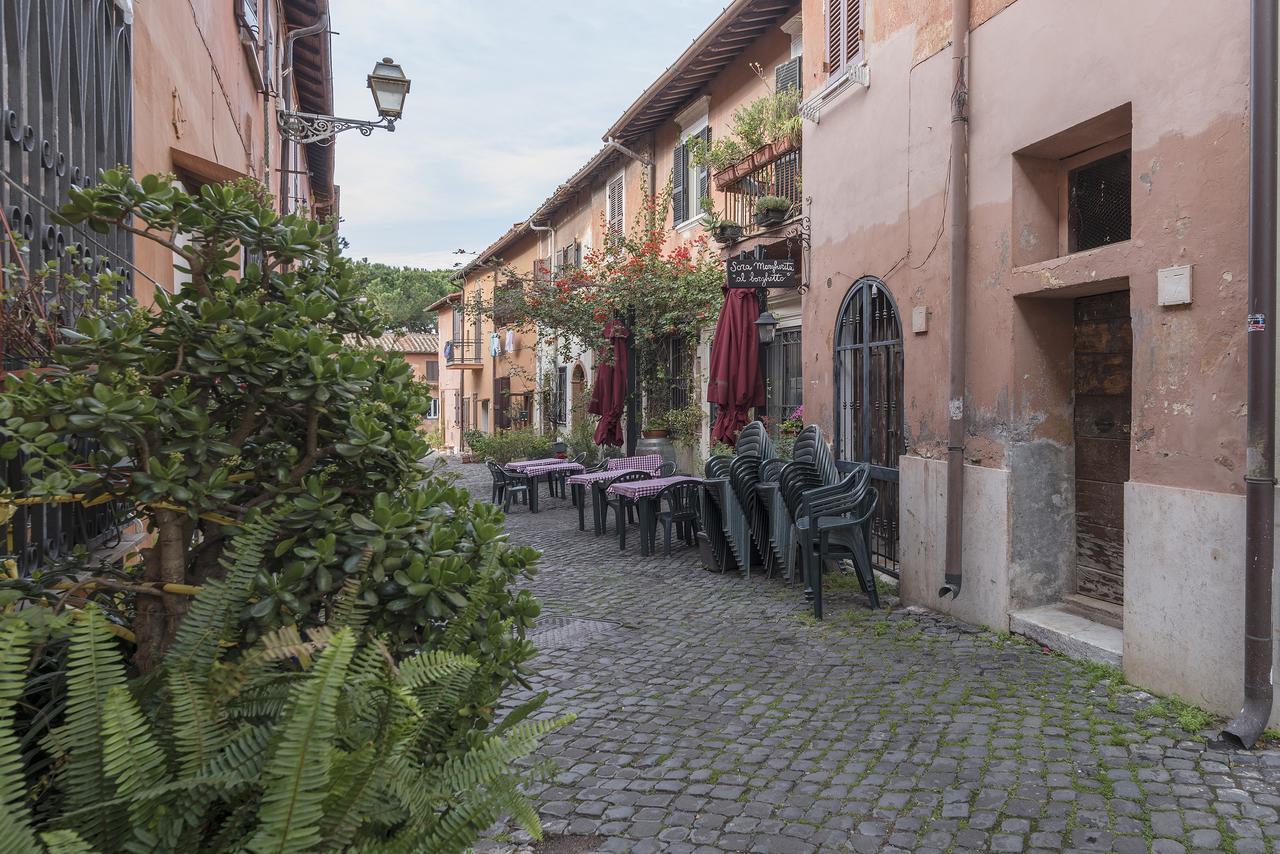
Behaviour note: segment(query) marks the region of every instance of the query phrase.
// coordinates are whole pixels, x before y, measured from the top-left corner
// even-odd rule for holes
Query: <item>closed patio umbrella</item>
[[[596,377],[588,409],[588,413],[600,416],[594,437],[595,444],[620,446],[624,443],[622,420],[626,402],[628,371],[627,339],[629,332],[624,325],[615,321],[608,321],[604,328],[604,337],[612,346],[612,361],[602,361],[596,369]]]
[[[707,398],[719,406],[717,416],[712,428],[712,440],[733,445],[740,430],[749,422],[749,409],[765,404],[765,391],[759,363],[759,342],[755,322],[759,314],[759,306],[755,292],[748,289],[726,289],[724,305],[718,321],[712,347]]]

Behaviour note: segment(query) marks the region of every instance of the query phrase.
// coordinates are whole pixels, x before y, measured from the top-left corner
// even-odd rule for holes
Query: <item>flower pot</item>
[[[736,224],[720,224],[713,231],[713,238],[719,243],[723,245],[728,245],[736,242],[742,238],[743,234],[743,227]]]
[[[761,168],[776,159],[774,144],[769,143],[756,150],[750,157],[753,169]]]
[[[790,137],[787,137],[777,141],[773,145],[775,158],[779,158],[799,147],[797,141]]]
[[[789,211],[780,209],[771,209],[755,213],[755,221],[759,226],[767,228],[779,225],[786,221],[788,217]]]
[[[669,433],[667,429],[646,429],[642,431],[642,437],[646,439],[664,439],[668,437]]]

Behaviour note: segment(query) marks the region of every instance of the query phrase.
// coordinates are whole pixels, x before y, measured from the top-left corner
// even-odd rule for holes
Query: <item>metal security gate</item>
[[[60,272],[125,273],[117,295],[130,294],[131,239],[122,232],[102,235],[55,224],[51,214],[66,202],[70,186],[95,186],[101,170],[132,164],[131,33],[123,3],[116,0],[0,0],[0,214],[0,264],[35,272],[52,262]],[[15,555],[21,575],[69,555],[74,547],[107,548],[118,538],[122,507],[116,502],[86,508],[74,503],[23,507],[0,529],[0,553]],[[17,370],[39,362],[39,355],[0,342],[0,370]],[[23,493],[22,458],[0,463],[0,489]],[[77,303],[64,292],[52,320],[59,326],[72,326]],[[56,282],[45,282],[46,305],[57,297]],[[77,439],[76,446],[86,455],[93,450],[91,441]],[[10,236],[26,241],[22,254],[15,253]]]
[[[879,492],[879,501],[872,521],[871,552],[876,569],[896,578],[899,573],[899,458],[905,451],[903,424],[903,335],[896,305],[881,279],[865,276],[853,285],[842,304],[834,336],[835,416],[834,452],[841,469],[850,469],[856,463],[865,462],[871,465],[872,484]]]
[[[53,260],[67,271],[72,264],[91,273],[126,271],[132,260],[132,239],[123,232],[101,235],[54,224],[51,213],[65,203],[70,186],[95,186],[100,171],[132,163],[131,35],[124,12],[114,0],[4,0],[0,5],[0,45],[3,49],[0,79],[0,166],[6,180],[0,182],[0,199],[8,226],[30,244],[24,262],[31,271]],[[2,257],[12,263],[12,248],[6,236]]]

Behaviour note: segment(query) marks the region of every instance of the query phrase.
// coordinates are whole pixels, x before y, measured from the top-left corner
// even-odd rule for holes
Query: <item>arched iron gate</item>
[[[879,491],[879,501],[872,523],[872,557],[877,569],[896,578],[899,572],[899,483],[898,458],[905,450],[903,423],[903,330],[896,305],[883,280],[870,276],[859,279],[847,294],[841,308],[834,336],[835,433],[833,451],[842,469],[864,461],[871,465],[872,485]]]

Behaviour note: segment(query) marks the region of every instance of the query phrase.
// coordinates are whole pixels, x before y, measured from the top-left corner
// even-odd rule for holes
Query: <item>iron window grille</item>
[[[1079,252],[1128,240],[1131,236],[1132,211],[1131,176],[1131,151],[1126,150],[1071,170],[1068,174],[1068,252]]]

